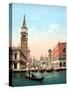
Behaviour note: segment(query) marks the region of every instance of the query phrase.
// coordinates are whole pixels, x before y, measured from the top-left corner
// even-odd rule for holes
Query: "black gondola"
[[[34,80],[41,81],[45,78],[44,77],[43,75],[37,76],[36,73],[36,71],[34,75],[34,73],[29,73],[31,74],[27,73],[26,75],[26,78],[29,79]]]

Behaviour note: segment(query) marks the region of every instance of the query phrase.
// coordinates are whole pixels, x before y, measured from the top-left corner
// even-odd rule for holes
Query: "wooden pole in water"
[[[30,77],[30,67],[29,69],[29,79]]]

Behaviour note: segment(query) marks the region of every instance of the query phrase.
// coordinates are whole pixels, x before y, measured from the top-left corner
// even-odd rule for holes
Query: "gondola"
[[[44,78],[45,77],[41,75],[39,76],[36,75],[36,71],[34,75],[34,73],[30,73],[30,76],[28,72],[26,75],[26,78],[29,79],[38,81],[42,81]]]

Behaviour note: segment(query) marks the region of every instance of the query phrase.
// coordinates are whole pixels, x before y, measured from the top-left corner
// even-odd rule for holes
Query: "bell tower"
[[[23,23],[21,29],[21,49],[22,51],[25,55],[27,58],[27,54],[28,44],[28,33],[27,32],[28,28],[26,26],[25,14],[24,17]]]

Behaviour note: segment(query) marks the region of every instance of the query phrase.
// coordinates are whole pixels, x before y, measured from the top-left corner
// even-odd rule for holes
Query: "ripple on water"
[[[13,86],[28,86],[32,85],[30,86],[35,85],[41,85],[54,84],[59,84],[66,83],[66,71],[58,71],[60,72],[55,71],[53,72],[46,72],[42,73],[44,74],[44,80],[40,82],[32,80],[29,80],[25,78],[25,73],[22,72],[18,73],[12,73],[12,82]]]

